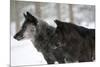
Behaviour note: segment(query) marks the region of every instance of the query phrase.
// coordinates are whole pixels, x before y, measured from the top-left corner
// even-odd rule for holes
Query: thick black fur
[[[67,44],[65,46],[63,49],[68,53],[69,53],[70,57],[71,57],[71,61],[78,60],[80,62],[84,62],[93,61],[95,58],[95,29],[88,29],[81,26],[78,26],[74,24],[68,23],[63,22],[58,20],[55,20],[55,21],[57,25],[58,26],[56,30],[59,37],[62,37],[59,39],[63,39],[61,41]]]

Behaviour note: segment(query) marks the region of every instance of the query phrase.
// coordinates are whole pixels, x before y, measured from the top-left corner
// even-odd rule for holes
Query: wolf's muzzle
[[[19,40],[23,39],[24,37],[19,35],[18,37],[17,33],[14,37],[14,39]]]

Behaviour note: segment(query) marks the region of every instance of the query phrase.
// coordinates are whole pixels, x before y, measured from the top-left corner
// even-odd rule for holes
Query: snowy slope
[[[28,40],[18,41],[12,38],[14,37],[11,37],[11,38],[11,64],[12,66],[23,65],[33,65],[46,64],[46,62],[43,57],[41,53],[37,52],[37,51],[34,47],[32,43]]]

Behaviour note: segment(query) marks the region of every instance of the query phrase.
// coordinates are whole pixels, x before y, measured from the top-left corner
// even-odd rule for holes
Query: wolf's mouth
[[[23,39],[25,37],[15,36],[14,35],[14,39],[18,40],[18,41]]]

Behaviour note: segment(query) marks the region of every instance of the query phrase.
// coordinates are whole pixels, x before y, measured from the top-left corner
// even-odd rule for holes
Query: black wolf
[[[56,61],[60,63],[71,62],[87,62],[95,60],[95,30],[93,29],[89,29],[79,26],[78,26],[74,24],[63,22],[58,20],[54,20],[54,21],[57,25],[57,27],[56,28],[51,26],[44,21],[42,20],[40,20],[33,16],[28,12],[27,13],[27,14],[24,13],[25,20],[22,26],[20,31],[14,36],[15,39],[20,40],[24,39],[25,38],[29,38],[40,53],[41,51],[43,55],[48,64],[54,64],[55,62]]]

